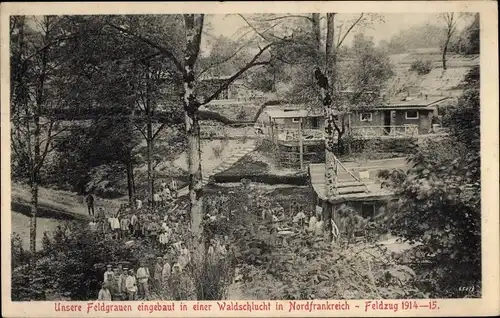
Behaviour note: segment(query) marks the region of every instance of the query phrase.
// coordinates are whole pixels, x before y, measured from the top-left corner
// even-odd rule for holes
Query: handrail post
[[[302,123],[302,117],[300,117],[299,120],[299,128],[298,132],[299,136],[299,141],[300,163],[300,170],[303,170],[303,148]]]

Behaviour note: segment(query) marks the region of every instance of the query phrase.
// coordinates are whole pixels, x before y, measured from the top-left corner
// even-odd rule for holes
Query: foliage
[[[226,299],[227,297],[228,288],[232,281],[234,276],[234,268],[230,256],[220,257],[212,257],[206,254],[202,256],[200,255],[195,256],[192,261],[191,274],[190,272],[192,278],[197,300],[217,300]]]
[[[80,300],[95,299],[104,270],[94,265],[113,263],[123,260],[129,260],[135,263],[139,255],[135,254],[120,241],[104,238],[93,233],[86,227],[77,222],[63,224],[50,235],[46,235],[43,240],[43,249],[39,254],[33,268],[23,265],[15,269],[12,273],[12,300],[20,300],[45,299],[45,293],[55,291],[60,294],[67,294],[73,300]]]
[[[424,61],[419,59],[420,60],[413,61],[410,67],[410,71],[416,71],[418,75],[424,75],[430,73],[430,72],[432,69],[432,63],[430,60],[426,60]]]
[[[374,139],[364,140],[359,138],[355,139],[351,142],[351,148],[353,153],[361,154],[380,153],[395,153],[400,155],[412,153],[416,147],[417,141],[415,138],[408,138],[386,139]]]
[[[466,54],[480,54],[480,17],[479,13],[475,13],[474,18],[470,25],[462,31],[462,38],[465,38],[465,48],[463,52]]]
[[[353,61],[346,73],[347,86],[355,92],[349,98],[349,103],[355,107],[366,109],[381,104],[380,95],[381,90],[385,87],[387,80],[393,76],[393,70],[386,52],[375,47],[373,40],[364,36],[363,34],[356,34],[352,47],[350,51]]]
[[[422,288],[431,291],[431,297],[461,297],[466,296],[460,291],[459,286],[474,286],[476,292],[480,294],[481,272],[481,262],[480,145],[480,113],[479,92],[478,87],[464,92],[456,108],[448,114],[444,124],[452,131],[450,137],[439,140],[430,140],[409,157],[412,168],[406,172],[401,172],[387,176],[399,199],[391,208],[392,213],[390,221],[392,232],[410,242],[422,242],[421,253],[414,255],[414,260],[420,267],[419,275]]]
[[[425,298],[424,294],[412,287],[414,275],[411,269],[397,264],[383,248],[368,245],[358,246],[341,243],[333,246],[322,237],[318,237],[299,229],[285,220],[279,223],[279,227],[288,227],[295,233],[287,237],[287,244],[283,244],[281,239],[273,229],[275,225],[264,222],[260,218],[261,210],[273,201],[273,194],[266,194],[258,190],[248,193],[248,203],[243,209],[245,213],[234,213],[240,217],[231,226],[231,237],[235,245],[235,256],[239,265],[245,292],[254,299],[334,299],[345,298],[349,299],[372,298]],[[290,219],[291,215],[287,214],[286,219]]]
[[[102,167],[103,172],[111,168],[111,176],[116,172],[122,178],[124,176],[119,173],[124,171],[124,167],[128,160],[133,160],[138,158],[131,158],[133,148],[138,144],[138,140],[137,136],[131,133],[130,128],[126,124],[114,122],[108,118],[94,121],[88,127],[82,126],[75,126],[66,134],[61,136],[55,143],[56,154],[52,164],[48,168],[50,172],[49,176],[44,183],[54,185],[58,187],[79,193],[95,189],[95,183],[91,181],[97,178],[92,172],[95,168]],[[64,174],[58,173],[62,168],[68,172]],[[95,151],[101,148],[107,151]]]
[[[27,264],[31,255],[28,252],[23,249],[23,243],[22,239],[20,235],[16,233],[15,233],[11,235],[11,269],[13,270],[17,267],[23,264]]]
[[[388,41],[385,40],[381,42],[381,47],[389,52],[389,54],[398,54],[405,53],[413,49],[430,48],[437,48],[441,47],[443,36],[442,28],[433,24],[424,24],[422,25],[413,26],[400,31],[389,39]]]
[[[69,64],[66,58],[72,54],[65,47],[68,37],[64,29],[67,23],[66,18],[51,16],[38,17],[32,16],[12,16],[10,22],[10,32],[11,54],[10,64],[11,74],[11,103],[10,107],[11,125],[12,170],[14,179],[29,182],[34,185],[40,181],[42,169],[53,149],[53,138],[65,128],[55,121],[53,115],[55,110],[60,108],[71,99],[74,89],[77,84],[75,80],[68,75]]]

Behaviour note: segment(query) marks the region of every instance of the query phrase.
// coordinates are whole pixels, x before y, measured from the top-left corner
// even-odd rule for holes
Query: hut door
[[[312,117],[311,123],[312,129],[319,129],[319,118],[317,117]]]
[[[383,113],[384,121],[383,126],[384,124],[384,134],[387,135],[390,133],[391,119],[391,112],[389,111],[384,111]]]
[[[395,134],[396,132],[396,126],[395,128],[396,122],[396,111],[390,111],[390,119],[391,133]]]

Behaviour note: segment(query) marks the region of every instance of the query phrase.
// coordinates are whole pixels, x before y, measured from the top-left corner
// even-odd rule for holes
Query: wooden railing
[[[205,139],[214,138],[232,139],[239,138],[254,138],[263,135],[256,128],[254,123],[244,123],[240,124],[231,124],[227,125],[215,124],[200,124],[200,132],[201,138]]]
[[[261,125],[257,123],[242,123],[238,124],[230,124],[226,125],[216,124],[202,124],[200,128],[202,138],[252,138],[265,137],[270,139],[269,131],[269,127]],[[418,125],[400,125],[398,126],[357,126],[351,127],[350,132],[353,137],[365,139],[383,137],[394,138],[415,137],[419,136]],[[275,128],[274,131],[275,140],[280,142],[295,141],[299,141],[299,130],[294,128]],[[325,135],[324,131],[319,129],[302,129],[303,141],[323,141]]]
[[[274,130],[277,137],[277,140],[282,141],[295,141],[299,139],[299,133],[298,129],[292,128],[278,128]],[[319,129],[303,129],[302,132],[303,136],[303,140],[324,140],[324,131]]]
[[[259,104],[267,100],[267,97],[262,97],[258,96],[256,97],[252,97],[248,96],[250,97],[245,97],[229,99],[215,99],[211,101],[207,104],[208,106],[213,105],[218,105],[237,104]]]
[[[373,138],[385,136],[392,137],[415,137],[419,135],[418,129],[418,125],[397,125],[393,126],[359,126],[351,127],[351,133],[354,138]]]
[[[419,136],[418,125],[400,125],[396,126],[357,126],[351,127],[350,132],[354,138],[373,138],[386,136],[395,138],[402,137],[414,137]],[[281,141],[295,141],[299,140],[299,131],[295,128],[275,128],[274,132],[276,140]],[[317,129],[303,129],[303,140],[324,140],[325,134],[323,130]],[[268,132],[267,127],[264,132]]]

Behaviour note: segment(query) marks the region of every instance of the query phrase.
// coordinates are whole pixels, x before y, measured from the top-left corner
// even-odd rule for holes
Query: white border
[[[367,313],[362,310],[323,312],[254,312],[250,314],[241,312],[196,312],[192,310],[170,313],[119,313],[101,314],[108,317],[149,316],[153,317],[208,316],[228,317],[233,316],[249,316],[260,317],[273,315],[321,317],[332,316],[419,316],[451,316],[498,315],[500,311],[499,304],[499,217],[498,134],[498,28],[497,2],[489,1],[373,1],[345,2],[341,1],[279,2],[253,2],[174,2],[164,3],[160,2],[58,3],[1,3],[1,10],[1,97],[1,169],[2,253],[2,315],[9,317],[77,317],[90,316],[86,313],[63,313],[53,311],[53,302],[10,302],[10,235],[11,231],[10,200],[9,93],[8,58],[9,54],[8,37],[9,21],[7,16],[14,14],[40,15],[47,14],[112,14],[185,13],[189,12],[210,14],[221,13],[270,13],[287,12],[294,13],[318,11],[327,12],[352,13],[360,12],[407,13],[426,12],[430,13],[443,12],[480,12],[481,16],[481,71],[481,167],[482,189],[481,197],[482,207],[482,249],[483,297],[479,299],[439,300],[440,311],[400,311],[396,312],[376,311]],[[363,301],[350,302],[362,305]]]

